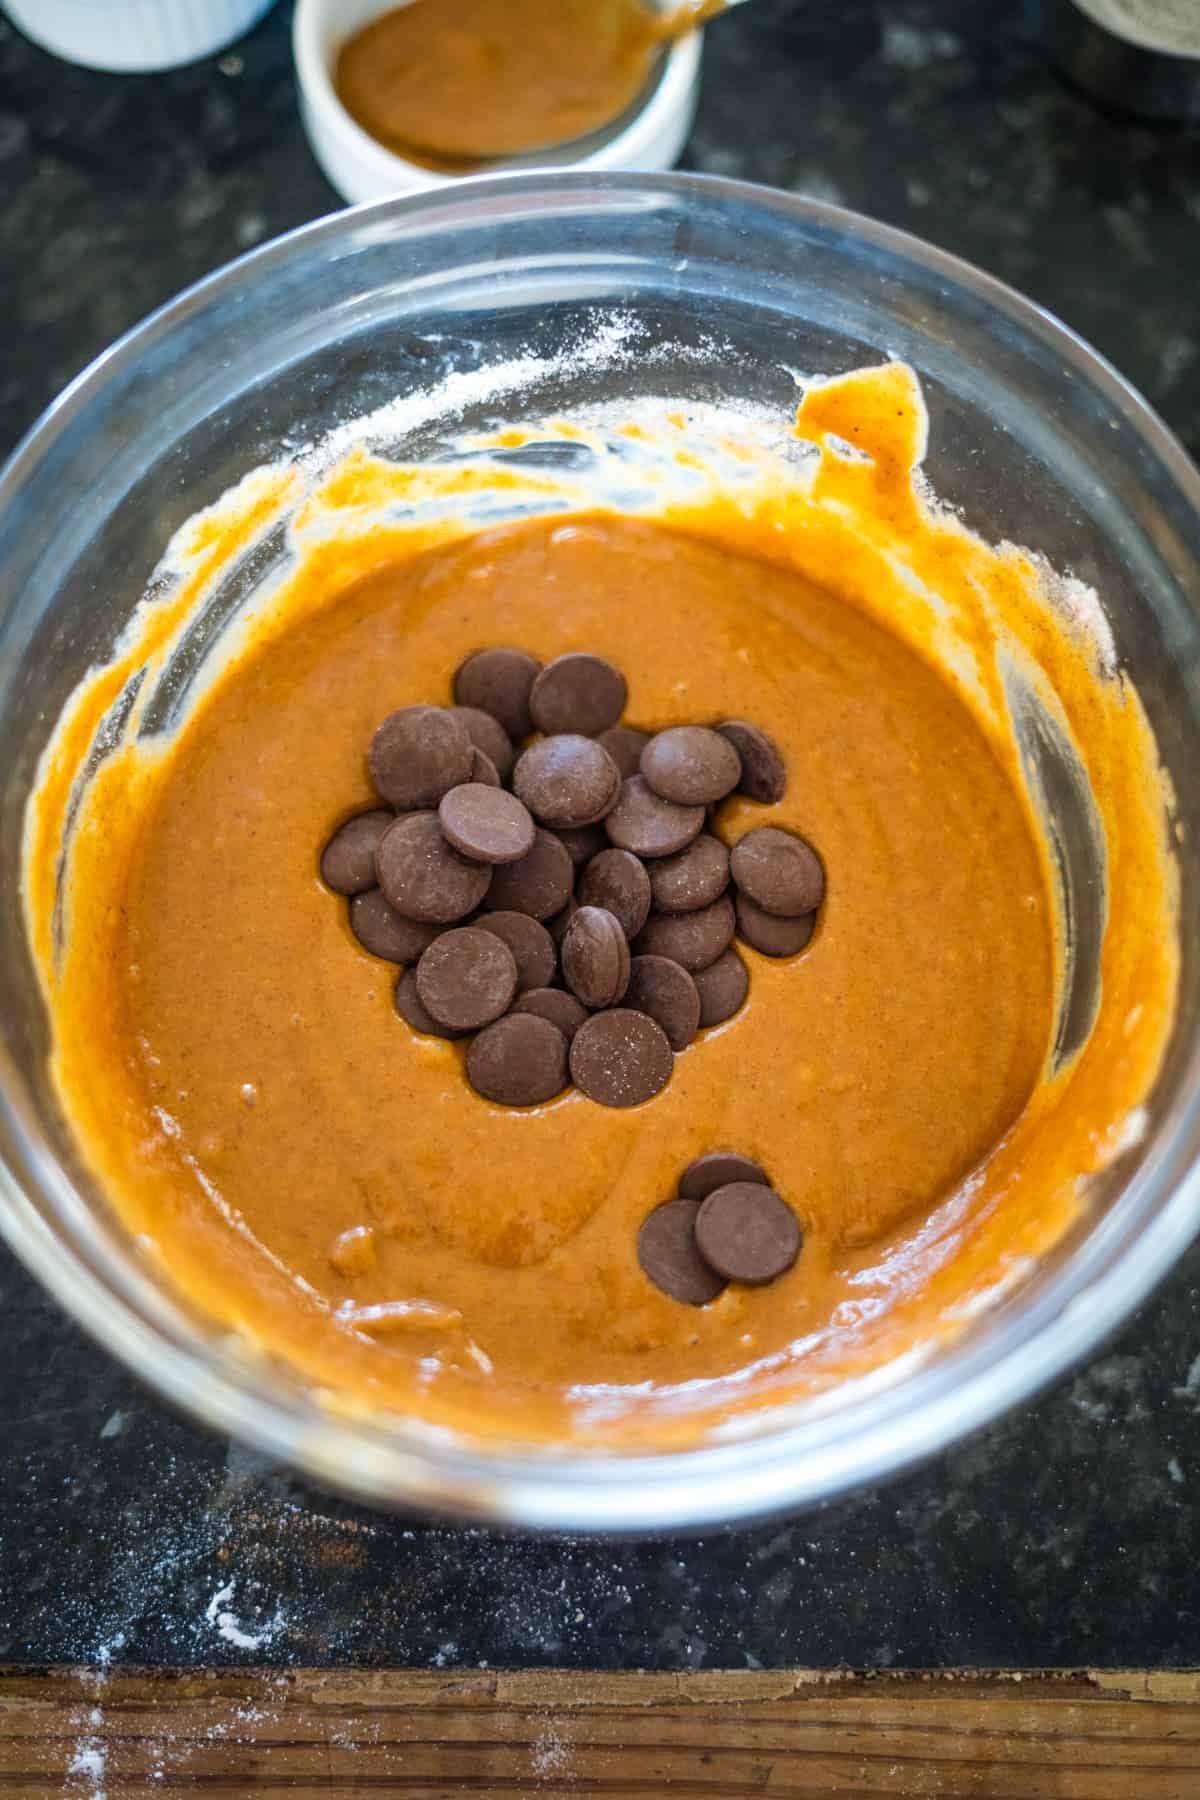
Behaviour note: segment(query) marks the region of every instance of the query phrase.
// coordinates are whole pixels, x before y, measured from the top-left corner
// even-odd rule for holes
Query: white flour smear
[[[205,1611],[205,1619],[227,1643],[244,1650],[257,1650],[269,1645],[283,1626],[282,1614],[277,1610],[271,1620],[252,1631],[246,1630],[235,1613],[227,1608],[227,1603],[231,1601],[235,1590],[235,1582],[231,1579],[214,1593]]]
[[[98,1707],[92,1709],[86,1721],[92,1732],[80,1737],[67,1767],[68,1792],[76,1795],[78,1800],[108,1800],[106,1783],[107,1751],[102,1738],[96,1734],[103,1723],[103,1712]]]

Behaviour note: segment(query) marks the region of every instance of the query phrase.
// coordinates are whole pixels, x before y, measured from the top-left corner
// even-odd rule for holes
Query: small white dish
[[[368,201],[411,191],[443,189],[455,185],[462,177],[417,164],[390,150],[359,126],[338,100],[333,71],[342,44],[371,21],[406,0],[297,0],[293,28],[293,45],[302,121],[316,160],[334,187],[350,202]],[[695,30],[670,48],[641,98],[607,128],[546,152],[496,159],[471,167],[470,174],[503,172],[534,167],[650,171],[670,168],[676,162],[690,131],[698,98],[702,33]]]
[[[145,72],[178,67],[214,53],[248,32],[271,7],[275,0],[3,0],[3,8],[22,32],[42,48],[77,65],[113,72]]]

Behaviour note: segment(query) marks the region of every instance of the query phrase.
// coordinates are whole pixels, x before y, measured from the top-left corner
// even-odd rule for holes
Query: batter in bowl
[[[1069,722],[1095,723],[1101,680],[1069,633],[1034,605],[1025,570],[926,509],[910,480],[923,418],[912,378],[894,370],[812,391],[799,424],[823,449],[815,476],[748,509],[720,494],[638,518],[587,508],[470,531],[470,481],[429,470],[411,482],[458,481],[468,503],[456,529],[322,537],[273,606],[209,682],[169,741],[111,759],[74,848],[64,953],[46,962],[61,1094],[101,1184],[190,1298],[256,1345],[297,1365],[336,1404],[414,1414],[479,1437],[631,1444],[688,1442],[734,1412],[823,1387],[928,1341],[1061,1233],[1079,1209],[1081,1176],[1109,1158],[1155,1067],[1174,994],[1170,938],[1111,940],[1091,1042],[1064,1070],[1050,1060],[1063,951],[1051,868],[994,678],[994,619],[960,613],[981,688],[949,666],[909,587],[879,588],[893,536],[950,608],[984,577],[1015,638],[1034,638]],[[628,679],[627,721],[644,730],[733,716],[755,720],[780,746],[789,782],[777,805],[726,800],[712,828],[732,844],[751,826],[776,825],[819,846],[828,884],[815,937],[801,956],[777,960],[749,950],[746,1006],[679,1055],[669,1085],[643,1105],[614,1111],[573,1090],[534,1108],[496,1107],[462,1079],[462,1046],[413,1031],[392,1004],[396,970],[363,950],[319,877],[319,851],[341,819],[377,803],[363,754],[380,719],[401,706],[450,703],[453,670],[490,643],[520,645],[542,661],[583,649],[612,660]],[[706,1306],[684,1305],[649,1282],[636,1253],[639,1228],[696,1157],[723,1147],[759,1160],[801,1224],[803,1250],[770,1286],[731,1284]],[[1111,918],[1138,892],[1168,916],[1171,890],[1143,721],[1131,695],[1113,696],[1088,769],[1100,806],[1122,825],[1109,871]],[[109,687],[81,699],[48,763],[31,830],[61,831],[63,781]],[[396,471],[354,459],[331,477],[323,498],[357,513]],[[31,880],[31,914],[48,948],[46,894]],[[854,435],[873,453],[869,466],[828,447]],[[250,497],[208,533],[247,529]]]

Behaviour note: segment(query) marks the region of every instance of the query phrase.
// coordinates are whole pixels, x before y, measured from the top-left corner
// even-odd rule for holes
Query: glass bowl
[[[1152,1288],[1200,1225],[1200,487],[1200,476],[1160,421],[1108,365],[1059,323],[988,276],[906,235],[812,200],[696,176],[543,174],[490,179],[343,212],[254,251],[158,311],[81,375],[32,430],[0,475],[0,852],[8,872],[0,914],[0,1227],[14,1250],[85,1328],[172,1402],[325,1484],[377,1504],[527,1527],[650,1531],[706,1527],[814,1504],[929,1455],[1023,1399],[1094,1348]],[[512,394],[472,402],[482,383],[459,381],[455,429],[638,398],[646,389],[724,405],[747,401],[785,419],[797,403],[793,370],[830,374],[896,355],[919,371],[930,412],[929,479],[983,536],[1028,544],[1099,590],[1123,665],[1137,682],[1177,797],[1181,954],[1179,1011],[1142,1142],[1096,1181],[1086,1218],[1020,1286],[890,1383],[860,1383],[836,1405],[761,1420],[735,1442],[659,1455],[484,1452],[420,1429],[330,1416],[283,1370],[248,1358],[154,1278],[80,1164],[47,1078],[47,1021],[27,945],[18,890],[24,808],[48,734],[83,671],[110,653],[174,529],[254,467],[392,400],[517,357],[533,345],[547,368]],[[635,324],[653,357],[575,360],[563,351],[614,313]],[[1079,848],[1075,994],[1086,1011],[1102,912],[1088,909],[1086,846]],[[414,423],[393,447],[411,457],[438,453],[446,416]],[[730,347],[719,359],[695,353],[716,338]]]

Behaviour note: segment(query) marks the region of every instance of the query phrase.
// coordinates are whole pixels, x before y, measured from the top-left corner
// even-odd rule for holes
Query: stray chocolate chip
[[[666,729],[655,735],[642,753],[640,770],[650,787],[663,798],[681,805],[712,805],[725,797],[736,786],[741,774],[741,765],[736,749],[720,734],[705,727],[685,725]]]
[[[719,1274],[749,1285],[764,1285],[794,1265],[802,1245],[802,1232],[793,1210],[770,1188],[759,1183],[735,1182],[712,1191],[702,1203],[695,1224],[695,1241],[702,1256]]]
[[[578,908],[578,904],[572,895],[561,911],[545,922],[546,926],[556,946],[560,948],[562,941],[571,919]]]
[[[600,733],[597,740],[611,755],[623,780],[639,773],[642,752],[650,740],[650,734],[626,725],[617,725]]]
[[[511,772],[514,756],[513,744],[506,730],[493,714],[476,706],[456,705],[448,709],[463,724],[475,748],[487,757],[503,781]]]
[[[724,892],[729,880],[729,854],[725,844],[710,834],[702,833],[688,846],[668,857],[653,859],[648,868],[653,905],[662,912],[683,912],[696,910],[713,902]]]
[[[530,693],[542,665],[526,652],[512,647],[494,647],[479,651],[466,658],[455,673],[453,684],[454,699],[461,706],[476,708],[493,716],[512,740],[518,741],[528,736],[533,728],[529,708]]]
[[[751,947],[766,955],[774,957],[791,957],[806,948],[813,934],[816,914],[810,913],[793,918],[770,914],[743,893],[739,892],[735,902],[738,936]]]
[[[539,822],[549,827],[568,828],[592,825],[613,808],[620,790],[620,776],[609,754],[587,736],[566,732],[540,740],[522,753],[513,772],[513,790]]]
[[[679,964],[661,956],[650,955],[632,957],[629,983],[624,1002],[630,1008],[647,1014],[662,1027],[674,1052],[681,1052],[694,1039],[700,1023],[700,998],[694,978]]]
[[[530,915],[515,911],[496,911],[486,910],[474,922],[475,928],[492,933],[506,943],[516,962],[518,995],[525,990],[546,987],[553,978],[556,966],[556,950],[554,942],[546,928]]]
[[[608,838],[601,823],[587,826],[561,829],[554,832],[567,850],[576,869],[580,868],[608,846]]]
[[[423,954],[416,968],[417,995],[428,1013],[441,1024],[457,1030],[476,1030],[506,1013],[517,990],[517,964],[507,944],[493,933],[470,927],[444,932]]]
[[[588,863],[578,883],[577,894],[580,905],[603,908],[617,918],[627,938],[634,938],[645,924],[651,905],[651,882],[643,863],[630,852],[614,848],[603,850]]]
[[[533,820],[524,804],[514,794],[478,783],[469,782],[453,789],[442,798],[438,811],[442,832],[452,847],[472,860],[490,864],[509,864],[528,854],[533,845],[535,828]]]
[[[385,809],[373,809],[346,820],[334,833],[326,845],[320,860],[320,873],[327,886],[340,895],[353,896],[376,886],[375,851],[384,832],[393,821],[394,815]]]
[[[396,1011],[412,1029],[422,1034],[454,1041],[469,1035],[466,1031],[443,1026],[429,1014],[421,1001],[417,990],[415,969],[407,968],[396,985],[394,996]]]
[[[769,1180],[764,1170],[755,1161],[739,1153],[728,1151],[714,1151],[701,1156],[688,1165],[678,1184],[679,1196],[700,1201],[719,1188],[735,1183],[757,1183],[769,1187]]]
[[[723,1291],[726,1283],[701,1257],[695,1241],[695,1225],[700,1206],[695,1201],[675,1199],[658,1206],[645,1218],[638,1235],[638,1258],[643,1271],[652,1283],[671,1298],[696,1306],[705,1305]]]
[[[471,781],[493,788],[501,788],[503,784],[499,773],[490,758],[476,746],[474,753]]]
[[[534,682],[530,700],[530,714],[537,728],[547,734],[575,732],[592,738],[617,723],[626,704],[627,690],[624,677],[616,667],[602,658],[585,653],[567,653],[547,664]]]
[[[355,936],[365,949],[375,956],[401,964],[414,963],[443,928],[435,924],[426,924],[406,918],[390,905],[380,888],[375,887],[352,898],[349,910],[349,923]]]
[[[562,1031],[544,1017],[527,1011],[510,1013],[482,1030],[475,1038],[467,1055],[466,1070],[471,1085],[485,1098],[505,1106],[531,1106],[549,1101],[568,1085],[568,1041]]]
[[[622,996],[628,984],[630,969],[630,957],[627,939],[618,919],[609,911],[595,905],[580,905],[572,916],[562,940],[561,957],[563,976],[567,985],[584,1005],[594,1009],[613,1006]]]
[[[634,775],[622,783],[617,802],[605,819],[605,827],[612,844],[645,858],[666,856],[682,849],[698,835],[705,821],[705,809],[701,806],[680,806],[663,799],[652,790],[641,775]]]
[[[561,1030],[569,1043],[588,1016],[586,1009],[574,996],[561,989],[538,986],[518,995],[512,1009],[514,1013],[532,1013],[547,1020]]]
[[[735,949],[729,948],[712,963],[694,975],[700,999],[701,1012],[700,1023],[702,1028],[708,1028],[724,1022],[738,1011],[744,1003],[748,992],[749,976],[745,965]]]
[[[658,1023],[643,1013],[622,1007],[593,1014],[578,1030],[571,1045],[570,1068],[575,1083],[586,1096],[600,1104],[615,1107],[627,1107],[644,1103],[663,1089],[670,1078],[674,1058],[666,1035]]]
[[[792,917],[813,912],[820,905],[824,891],[824,877],[820,862],[808,844],[795,834],[773,827],[761,827],[750,831],[732,849],[730,863],[732,877],[739,889],[768,913]]]
[[[434,808],[449,789],[471,779],[474,746],[460,718],[443,708],[415,704],[393,713],[376,729],[368,753],[368,769],[375,787],[391,805],[402,811]]]
[[[379,884],[390,904],[406,917],[429,923],[451,924],[468,915],[483,899],[493,879],[490,866],[465,859],[445,841],[436,812],[422,810],[396,818],[384,834],[375,853]]]
[[[493,873],[488,905],[495,909],[523,912],[539,920],[545,920],[560,912],[571,896],[575,872],[570,857],[561,842],[550,832],[538,828],[531,851],[517,862],[496,867]]]
[[[687,913],[652,915],[634,945],[637,955],[661,955],[677,962],[693,973],[709,966],[727,949],[734,935],[735,917],[733,905],[726,895],[709,906]]]
[[[737,751],[741,765],[741,773],[736,790],[753,800],[774,805],[782,798],[786,788],[786,769],[780,750],[764,730],[745,720],[729,720],[718,726],[717,730]]]

